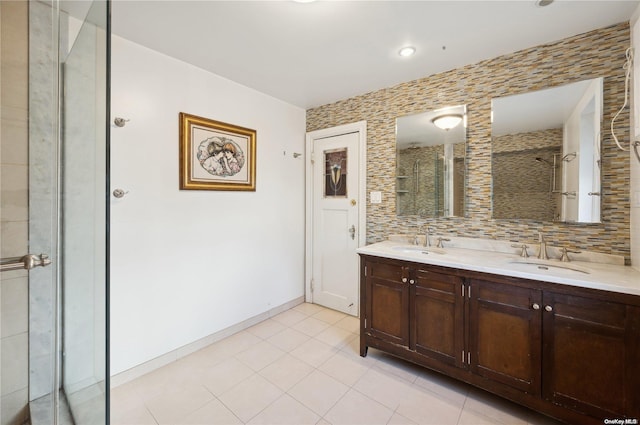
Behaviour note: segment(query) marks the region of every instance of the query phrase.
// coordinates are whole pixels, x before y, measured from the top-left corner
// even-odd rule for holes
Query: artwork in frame
[[[255,191],[256,183],[256,131],[246,128],[181,112],[179,116],[180,134],[180,157],[179,161],[180,185],[180,190],[217,190],[240,191]]]

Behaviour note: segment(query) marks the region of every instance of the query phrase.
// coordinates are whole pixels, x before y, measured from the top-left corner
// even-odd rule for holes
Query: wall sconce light
[[[436,117],[432,121],[434,125],[443,130],[447,131],[457,126],[462,122],[463,118],[461,115],[453,114],[447,114],[449,115],[444,115]]]

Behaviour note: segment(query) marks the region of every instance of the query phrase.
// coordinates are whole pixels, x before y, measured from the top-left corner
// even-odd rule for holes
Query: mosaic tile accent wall
[[[630,45],[629,23],[621,23],[551,43],[520,51],[319,107],[307,110],[307,132],[363,120],[367,120],[367,191],[383,191],[383,203],[367,205],[367,239],[369,243],[384,240],[391,234],[416,232],[419,226],[427,224],[435,228],[439,234],[535,243],[538,230],[543,232],[551,244],[624,256],[628,264],[630,256],[630,206],[629,195],[630,173],[629,152],[618,151],[608,131],[611,119],[624,102],[624,73],[625,51]],[[604,109],[602,166],[602,206],[603,222],[599,224],[567,224],[545,221],[492,219],[491,184],[491,130],[490,115],[492,98],[522,93],[565,84],[604,76]],[[396,217],[395,168],[389,165],[388,158],[395,154],[395,117],[466,103],[468,110],[466,216],[455,218],[420,218],[416,216]],[[629,142],[629,111],[627,107],[616,120],[617,137],[624,144]]]
[[[563,128],[557,128],[524,133],[510,134],[494,137],[492,143],[492,153],[494,154],[503,152],[520,151],[535,148],[562,147],[563,139]]]

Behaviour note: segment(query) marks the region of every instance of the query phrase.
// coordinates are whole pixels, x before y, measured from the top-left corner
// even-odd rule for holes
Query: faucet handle
[[[568,253],[580,253],[581,251],[570,250],[565,247],[562,247],[561,250],[561,256],[560,261],[563,262],[569,262],[571,261],[569,255],[568,257]]]
[[[444,248],[443,243],[443,242],[447,241],[447,242],[451,240],[448,238],[438,237],[437,240],[436,248]]]
[[[528,245],[524,244],[512,244],[511,247],[517,248],[521,248],[521,251],[520,256],[524,258],[528,258],[529,256],[528,252],[527,251]]]

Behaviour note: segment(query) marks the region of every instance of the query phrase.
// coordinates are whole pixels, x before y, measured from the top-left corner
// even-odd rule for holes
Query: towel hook
[[[114,120],[114,124],[118,127],[124,127],[126,123],[130,121],[130,119],[120,118],[122,117],[116,117]]]

